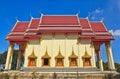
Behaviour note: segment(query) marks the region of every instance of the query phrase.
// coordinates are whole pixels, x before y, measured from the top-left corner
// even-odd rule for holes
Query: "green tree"
[[[108,66],[108,62],[103,62],[103,66],[104,70],[109,70]]]
[[[119,72],[120,74],[120,64],[119,63],[115,63],[115,67],[118,73]]]
[[[16,69],[16,66],[18,54],[18,50],[14,50],[13,55],[12,64],[11,69]],[[5,64],[7,56],[7,51],[6,51],[1,54],[0,55],[0,64]]]
[[[7,51],[6,51],[1,54],[0,55],[0,64],[5,64],[6,61]]]

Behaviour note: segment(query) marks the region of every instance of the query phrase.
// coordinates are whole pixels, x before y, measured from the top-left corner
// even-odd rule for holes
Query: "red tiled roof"
[[[106,28],[106,27],[103,22],[89,22],[89,20],[85,18],[86,19],[77,19],[79,18],[75,15],[76,16],[43,16],[39,19],[40,18],[34,18],[30,20],[32,21],[28,22],[17,22],[11,32],[7,37],[6,39],[8,40],[19,41],[26,41],[28,39],[37,39],[41,38],[41,34],[48,33],[76,33],[74,34],[79,33],[78,38],[89,38],[93,39],[94,38],[93,42],[94,41],[98,41],[99,40],[101,41],[105,39],[108,40],[112,40],[114,39],[112,35],[110,34]]]
[[[17,22],[14,27],[12,31],[13,32],[25,32],[28,26],[29,22]]]
[[[80,32],[81,28],[79,27],[73,27],[75,28],[71,27],[40,27],[39,30],[41,32]]]
[[[30,24],[29,28],[38,28],[38,27],[40,20],[41,19],[32,19],[31,23]]]
[[[41,25],[78,25],[79,24],[77,16],[43,16],[42,18]]]
[[[29,34],[25,35],[25,38],[32,39],[36,39],[41,38],[41,35]]]
[[[13,42],[23,41],[27,41],[27,39],[24,39],[24,36],[8,36],[7,35],[6,40],[15,41]]]
[[[92,29],[94,32],[108,32],[103,23],[101,22],[90,22]]]
[[[80,21],[80,23],[83,29],[86,28],[90,28],[89,22],[88,19],[79,19]]]

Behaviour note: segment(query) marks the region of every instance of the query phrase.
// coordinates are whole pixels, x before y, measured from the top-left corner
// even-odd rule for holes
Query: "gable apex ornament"
[[[104,18],[103,19],[102,17],[101,22],[104,22]]]
[[[80,9],[76,15],[77,17],[80,13]]]
[[[18,17],[16,17],[16,22],[19,22]]]

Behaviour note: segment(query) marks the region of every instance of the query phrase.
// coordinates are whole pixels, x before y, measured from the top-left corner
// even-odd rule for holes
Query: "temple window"
[[[83,66],[91,66],[90,58],[84,58],[84,62]]]
[[[64,66],[64,62],[62,61],[64,61],[64,57],[61,53],[60,49],[59,47],[59,52],[57,56],[55,57],[56,61],[56,66],[59,67]]]
[[[35,66],[36,66],[36,60],[37,58],[34,53],[34,49],[32,53],[29,57],[28,55],[28,66],[32,66],[30,67]]]
[[[87,52],[85,49],[85,53],[82,57],[83,61],[83,65],[84,67],[87,66],[91,66],[91,57]]]
[[[49,66],[49,59],[48,58],[44,58],[44,62],[43,65],[45,66]]]
[[[70,60],[69,65],[72,66],[78,66],[77,61],[78,56],[76,56],[73,50],[73,47],[72,49],[72,53],[69,57],[69,62]]]
[[[50,58],[52,58],[48,55],[47,51],[47,47],[46,50],[46,52],[44,56],[42,56],[42,66],[50,66]]]

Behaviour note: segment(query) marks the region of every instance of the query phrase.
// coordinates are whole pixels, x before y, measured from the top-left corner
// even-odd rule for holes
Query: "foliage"
[[[103,62],[103,66],[104,70],[109,70],[108,66],[108,62]]]
[[[14,75],[14,79],[18,79],[18,76],[16,75]]]
[[[14,50],[13,55],[12,64],[11,69],[16,69],[17,60],[18,54],[18,50]],[[0,64],[5,64],[7,56],[7,51],[6,51],[1,54],[0,55]]]
[[[120,74],[120,64],[119,63],[115,63],[115,67],[118,73],[119,72]]]
[[[5,64],[7,53],[7,51],[3,52],[3,54],[0,54],[0,64]]]
[[[5,76],[5,79],[9,79],[9,75],[7,73]]]

